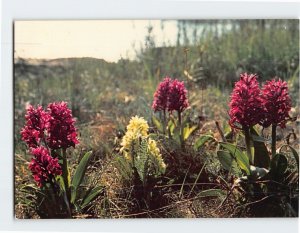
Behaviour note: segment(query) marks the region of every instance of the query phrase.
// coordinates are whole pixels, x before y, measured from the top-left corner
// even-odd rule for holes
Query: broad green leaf
[[[289,145],[284,145],[280,147],[279,152],[282,153],[283,146],[284,147],[288,147],[291,151],[296,161],[298,170],[299,172],[299,156],[297,152],[294,148]]]
[[[86,168],[87,170],[88,163],[91,157],[92,153],[91,151],[85,154],[81,160],[76,170],[72,180],[71,187],[71,203],[74,203],[76,198],[77,192],[77,190],[83,179],[85,174]]]
[[[84,208],[99,195],[103,189],[103,187],[96,187],[92,189],[86,196],[83,200],[81,206],[82,210]]]
[[[217,150],[217,155],[220,162],[223,167],[234,175],[238,177],[241,177],[242,175],[242,173],[240,169],[237,164],[237,163],[233,157],[230,152],[221,150],[219,150],[218,152]]]
[[[159,132],[163,133],[163,125],[155,115],[153,115],[152,118],[152,120],[154,124],[159,131]]]
[[[264,141],[260,140],[255,140],[258,138],[263,138],[259,136],[257,132],[254,128],[251,128],[250,131],[253,140],[254,150],[254,166],[264,168],[268,168],[270,164],[270,159],[268,151]]]
[[[191,127],[190,128],[188,124],[183,130],[183,139],[186,140],[190,137],[189,136],[199,127],[196,125],[195,125]]]
[[[229,143],[221,142],[220,141],[220,145],[224,148],[226,149],[235,157],[238,164],[241,169],[245,171],[247,175],[250,175],[250,168],[249,159],[247,155],[237,148],[237,146]]]
[[[288,164],[287,159],[283,154],[276,154],[272,160],[271,161],[270,172],[274,177],[274,179],[281,178],[285,172],[287,168]]]
[[[202,191],[196,196],[201,197],[218,197],[226,195],[226,192],[220,189],[210,189]]]
[[[196,151],[204,145],[207,141],[211,140],[215,140],[214,137],[213,137],[210,135],[203,135],[199,137],[195,142],[195,143],[193,147],[195,151],[196,149]]]
[[[234,159],[231,154],[231,153],[226,151],[220,150],[218,152],[217,150],[217,155],[219,160],[221,164],[224,168],[225,169],[228,171],[230,171],[232,166],[232,161],[233,163]]]

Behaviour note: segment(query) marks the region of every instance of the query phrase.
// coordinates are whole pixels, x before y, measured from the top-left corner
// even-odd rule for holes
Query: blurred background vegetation
[[[175,46],[166,42],[157,47],[152,25],[148,26],[144,45],[141,50],[136,51],[136,56],[135,60],[123,58],[116,62],[108,62],[102,59],[90,58],[64,58],[48,60],[15,58],[14,71],[15,146],[17,173],[16,185],[26,182],[20,178],[27,168],[22,161],[28,161],[31,156],[26,154],[26,146],[20,139],[20,130],[24,124],[25,109],[27,104],[47,106],[48,102],[67,101],[76,119],[80,134],[81,149],[92,148],[102,158],[108,158],[112,153],[115,137],[119,130],[124,130],[131,116],[138,115],[143,117],[150,122],[152,114],[151,106],[154,92],[158,83],[166,76],[184,80],[186,83],[192,108],[196,119],[203,116],[212,121],[219,120],[223,126],[227,124],[228,99],[234,83],[242,72],[249,72],[258,74],[260,83],[277,76],[288,82],[294,107],[299,105],[299,20],[262,19],[260,20],[177,20],[178,33]]]
[[[94,120],[96,116],[104,116],[114,120],[121,124],[131,115],[138,114],[150,119],[152,96],[157,85],[166,75],[186,81],[191,94],[197,96],[196,106],[210,117],[215,117],[215,109],[210,106],[211,98],[218,98],[219,104],[226,106],[229,91],[242,72],[258,73],[260,82],[277,76],[289,82],[290,90],[293,100],[293,105],[297,106],[299,102],[299,20],[268,20],[262,19],[260,20],[181,20],[177,21],[178,32],[175,47],[165,41],[161,47],[156,46],[155,36],[153,32],[153,28],[149,23],[144,45],[141,50],[137,51],[135,61],[123,58],[116,62],[107,62],[101,59],[89,58],[65,58],[50,60],[44,60],[16,58],[14,67],[15,87],[15,139],[19,141],[19,130],[24,121],[25,105],[29,103],[34,105],[38,104],[45,105],[50,102],[63,100],[68,102],[75,116],[81,124]]]

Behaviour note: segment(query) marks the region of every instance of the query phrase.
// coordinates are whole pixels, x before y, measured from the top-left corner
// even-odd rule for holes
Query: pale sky
[[[134,44],[136,49],[140,49],[141,44],[145,44],[145,37],[147,34],[147,27],[149,24],[153,26],[153,33],[157,45],[162,45],[163,41],[175,44],[177,33],[177,21],[168,21],[164,22],[164,30],[161,29],[161,20],[83,20],[81,21],[15,21],[15,57],[30,58],[42,58],[47,59],[73,57],[89,57],[102,58],[108,61],[113,62],[118,61],[121,57],[133,59],[135,55],[133,48]]]

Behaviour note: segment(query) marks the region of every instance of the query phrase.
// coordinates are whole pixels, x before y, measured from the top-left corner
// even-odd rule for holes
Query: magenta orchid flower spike
[[[38,147],[36,148],[32,148],[31,153],[32,153],[34,157],[31,161],[29,165],[29,169],[30,169],[33,175],[34,179],[39,187],[42,187],[45,182],[49,182],[54,177],[62,174],[62,170],[61,167],[58,162],[58,159],[56,158],[51,157],[48,150],[44,147]]]
[[[58,103],[50,103],[47,109],[49,113],[50,117],[49,121],[48,136],[47,140],[48,144],[51,149],[56,149],[63,148],[65,149],[69,147],[75,147],[75,145],[79,143],[77,136],[76,129],[74,125],[75,121],[72,116],[72,112],[67,106],[67,102],[60,102]]]
[[[169,97],[170,86],[172,82],[172,80],[171,78],[167,76],[158,86],[154,94],[154,98],[152,106],[152,108],[155,112],[158,111],[166,111],[168,107]]]
[[[229,124],[234,128],[239,128],[246,129],[251,127],[262,121],[263,113],[261,93],[257,79],[257,76],[254,74],[249,74],[245,73],[240,75],[240,80],[236,82],[233,90],[231,96],[231,100],[229,105],[230,109],[229,113],[230,119]],[[241,126],[237,126],[238,123]]]
[[[41,106],[39,106],[35,108],[31,105],[29,105],[27,109],[26,116],[25,114],[26,123],[24,127],[21,131],[22,140],[27,143],[28,147],[32,148],[36,148],[44,136],[44,132],[47,127],[48,129],[49,119],[49,115],[45,112]]]
[[[275,79],[266,82],[262,89],[262,97],[265,114],[263,124],[262,122],[263,127],[267,127],[271,125],[277,125],[284,129],[286,121],[289,117],[289,112],[291,109],[291,99],[289,95],[288,90],[287,83],[280,79],[277,81]]]
[[[187,96],[187,91],[186,89],[183,81],[181,82],[176,79],[171,83],[170,87],[169,96],[169,100],[168,111],[172,112],[173,111],[175,110],[179,112],[183,112],[185,109],[189,107],[189,104]]]

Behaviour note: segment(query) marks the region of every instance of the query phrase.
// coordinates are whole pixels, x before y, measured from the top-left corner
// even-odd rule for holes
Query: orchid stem
[[[182,124],[181,113],[182,112],[178,111],[178,121],[180,132],[180,141],[182,149],[184,149],[184,142],[183,133]]]
[[[250,132],[249,128],[244,128],[245,140],[246,148],[248,157],[251,164],[254,164],[254,156],[251,150],[251,147],[253,147],[252,143],[253,145],[253,143],[251,139]]]
[[[164,108],[163,113],[163,133],[165,136],[166,132],[166,111]]]
[[[65,186],[68,199],[69,201],[70,199],[70,195],[71,197],[69,186],[69,173],[67,161],[66,149],[64,147],[62,150],[63,157],[62,155],[63,162],[62,166],[63,172],[63,178]]]
[[[274,158],[276,154],[276,130],[277,126],[276,124],[272,124],[272,141],[271,148],[272,154],[272,158]]]

